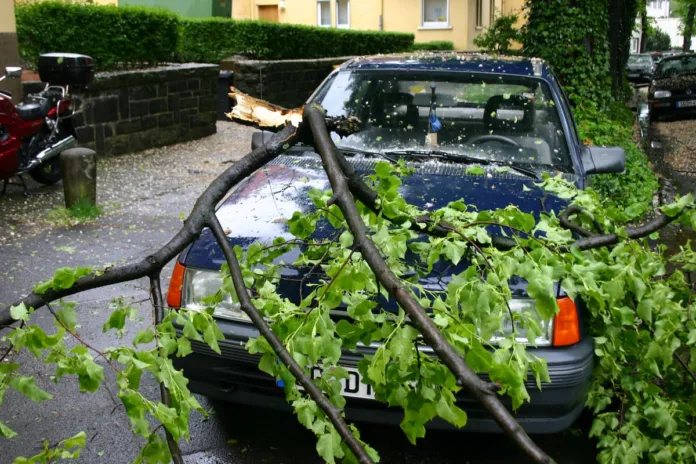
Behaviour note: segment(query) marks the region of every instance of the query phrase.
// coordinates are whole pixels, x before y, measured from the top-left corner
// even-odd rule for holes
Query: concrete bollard
[[[60,155],[60,161],[63,183],[66,208],[71,208],[82,201],[87,202],[92,205],[96,204],[97,165],[96,158],[96,152],[90,149],[84,148],[73,148],[63,151]]]

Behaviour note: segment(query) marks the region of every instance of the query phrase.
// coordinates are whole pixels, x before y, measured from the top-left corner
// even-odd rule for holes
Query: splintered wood
[[[236,101],[236,105],[227,116],[231,119],[236,121],[255,125],[261,128],[280,128],[290,123],[297,128],[302,121],[302,108],[290,110],[284,108],[270,103],[264,100],[258,99],[239,91],[231,86],[229,96]]]

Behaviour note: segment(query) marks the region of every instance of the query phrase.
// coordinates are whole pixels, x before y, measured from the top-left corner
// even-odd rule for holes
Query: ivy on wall
[[[526,55],[544,59],[550,63],[573,103],[592,103],[602,107],[611,101],[611,80],[609,70],[609,44],[607,39],[609,22],[607,0],[527,0],[524,9],[527,21],[521,32],[521,38]]]

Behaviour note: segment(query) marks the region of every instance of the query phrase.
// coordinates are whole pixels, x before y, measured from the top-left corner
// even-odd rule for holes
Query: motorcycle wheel
[[[54,184],[60,180],[62,176],[60,168],[60,158],[56,157],[55,159],[37,167],[30,171],[29,174],[35,181],[45,185],[50,185]]]

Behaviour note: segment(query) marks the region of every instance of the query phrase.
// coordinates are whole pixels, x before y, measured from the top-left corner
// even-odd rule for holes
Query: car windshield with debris
[[[482,73],[432,73],[425,74],[396,71],[345,70],[334,74],[313,99],[325,108],[329,116],[354,116],[361,121],[361,131],[346,138],[333,137],[339,148],[391,155],[438,152],[475,158],[486,162],[523,164],[535,170],[572,172],[572,163],[568,153],[568,144],[561,126],[556,106],[546,82],[533,77]]]
[[[656,72],[656,78],[661,79],[666,79],[674,77],[696,75],[696,55],[684,55],[682,56],[666,58],[661,61]]]
[[[652,58],[648,55],[630,55],[628,61],[629,67],[633,66],[638,67],[643,67],[652,65]]]

